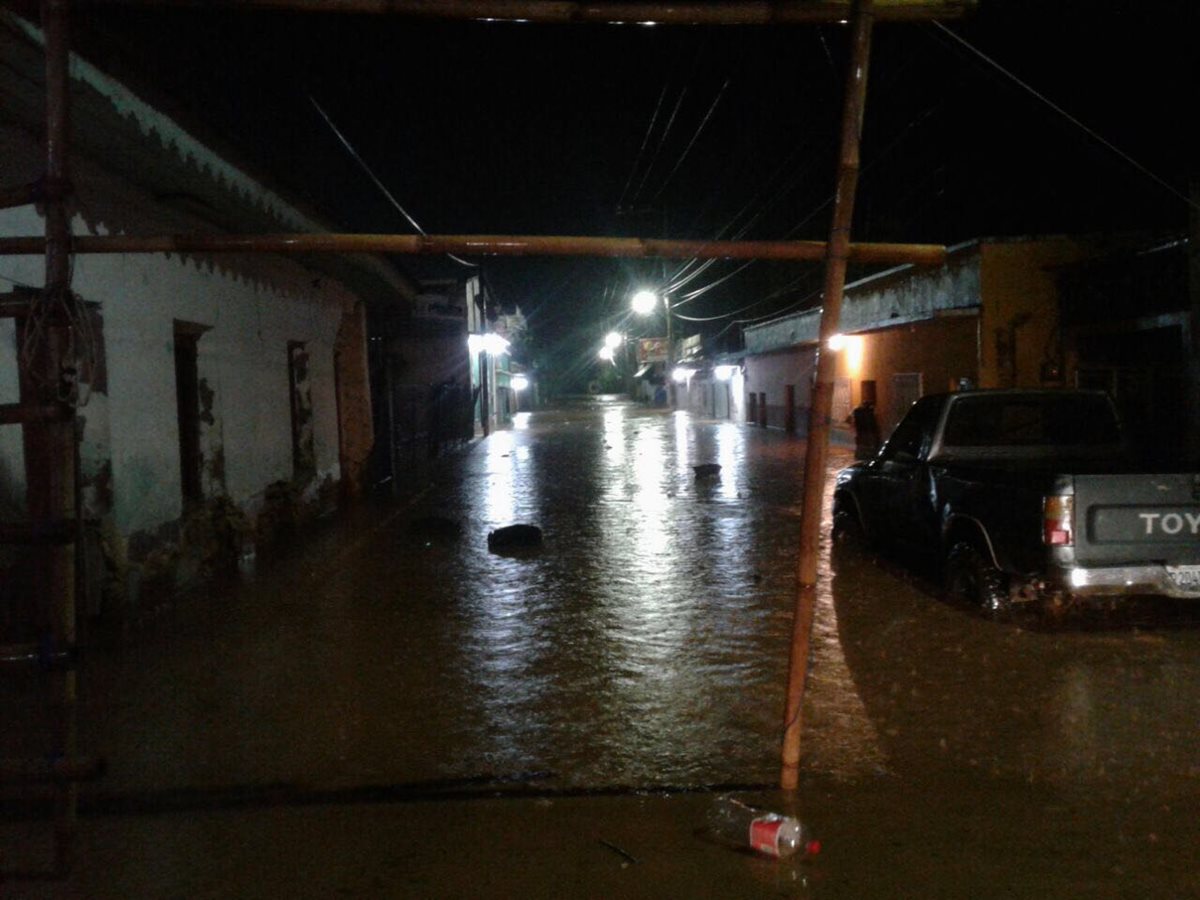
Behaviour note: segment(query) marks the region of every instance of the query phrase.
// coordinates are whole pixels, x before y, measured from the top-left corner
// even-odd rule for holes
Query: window
[[[916,402],[888,439],[884,455],[886,459],[901,461],[913,461],[920,458],[923,453],[927,452],[942,408],[939,399],[935,397],[927,397]]]
[[[1066,395],[971,397],[960,399],[953,405],[944,436],[945,446],[1078,446],[1116,444],[1121,441],[1110,405],[1104,394]]]

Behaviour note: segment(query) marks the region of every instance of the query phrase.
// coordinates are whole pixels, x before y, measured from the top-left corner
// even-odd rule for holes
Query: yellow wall
[[[852,404],[856,406],[862,401],[861,382],[874,379],[877,390],[876,411],[881,426],[885,434],[896,424],[890,413],[893,404],[892,375],[902,373],[921,373],[923,394],[951,390],[960,378],[977,379],[977,318],[974,314],[939,318],[879,331],[849,336],[845,347],[838,352],[836,375],[850,378]]]
[[[1042,387],[1041,372],[1048,350],[1052,350],[1057,329],[1057,295],[1053,267],[1083,258],[1085,249],[1081,243],[1064,238],[1054,238],[1041,241],[982,243],[980,283],[982,302],[980,329],[980,387]]]

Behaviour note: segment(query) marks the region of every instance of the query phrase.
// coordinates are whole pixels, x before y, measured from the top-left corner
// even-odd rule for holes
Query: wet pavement
[[[96,646],[82,670],[81,745],[107,757],[109,773],[81,793],[79,864],[67,883],[0,882],[2,897],[506,896],[1200,897],[1200,802],[1200,623],[1176,607],[1046,630],[1022,621],[997,622],[941,601],[930,578],[894,562],[850,556],[824,560],[805,719],[801,790],[790,798],[774,793],[795,577],[803,443],[786,435],[603,399],[528,415],[447,463],[430,482],[413,477],[400,504],[365,508],[325,527],[244,584],[172,604],[126,639]],[[718,847],[701,827],[713,794],[730,788],[801,815],[825,844],[816,860],[775,862]],[[18,817],[4,826],[0,870],[35,865],[47,825]],[[502,555],[487,552],[488,532],[521,521],[545,530],[541,548]],[[696,478],[693,465],[719,463],[717,476]],[[849,463],[849,452],[833,448],[830,468]],[[26,718],[9,697],[9,723]]]

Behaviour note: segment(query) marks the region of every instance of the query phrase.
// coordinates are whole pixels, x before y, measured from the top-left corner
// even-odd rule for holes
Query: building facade
[[[969,387],[1022,387],[1063,386],[1066,381],[1058,306],[1057,271],[1088,256],[1088,244],[1072,238],[978,240],[952,248],[946,265],[930,271],[904,266],[847,286],[837,347],[822,350],[836,355],[832,421],[835,428],[849,429],[853,408],[870,401],[886,435],[915,399],[926,393]],[[815,374],[820,312],[817,308],[746,329],[745,390],[748,419],[772,427],[805,429]]]
[[[231,553],[245,554],[303,518],[332,509],[343,494],[360,491],[374,439],[367,360],[367,305],[408,303],[414,292],[402,272],[373,257],[284,258],[262,255],[129,254],[74,256],[71,287],[89,311],[72,329],[80,360],[79,451],[84,519],[88,524],[88,612],[109,608],[128,612],[202,578]],[[71,228],[75,235],[313,232],[334,230],[229,160],[227,155],[82,58],[72,57]],[[0,156],[13,183],[36,183],[44,167],[40,114],[41,33],[35,26],[5,11],[0,16]],[[26,507],[22,426],[0,428],[0,520],[22,520]],[[0,403],[19,403],[23,352],[31,338],[28,320],[6,316],[0,319]],[[0,256],[0,290],[13,308],[38,300],[45,270],[42,256]],[[0,236],[42,235],[42,209],[32,203],[0,211]],[[16,597],[23,580],[20,548],[0,547],[0,573],[7,597]]]

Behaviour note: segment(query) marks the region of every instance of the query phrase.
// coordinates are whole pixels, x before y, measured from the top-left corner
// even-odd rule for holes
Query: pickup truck
[[[1141,595],[1200,599],[1200,475],[1191,472],[1151,473],[1140,470],[1129,454],[1113,404],[1105,393],[1079,390],[982,390],[928,395],[915,402],[874,458],[840,471],[832,498],[834,547],[856,542],[935,555],[947,594],[997,613],[1025,603],[1055,617],[1074,605]]]

